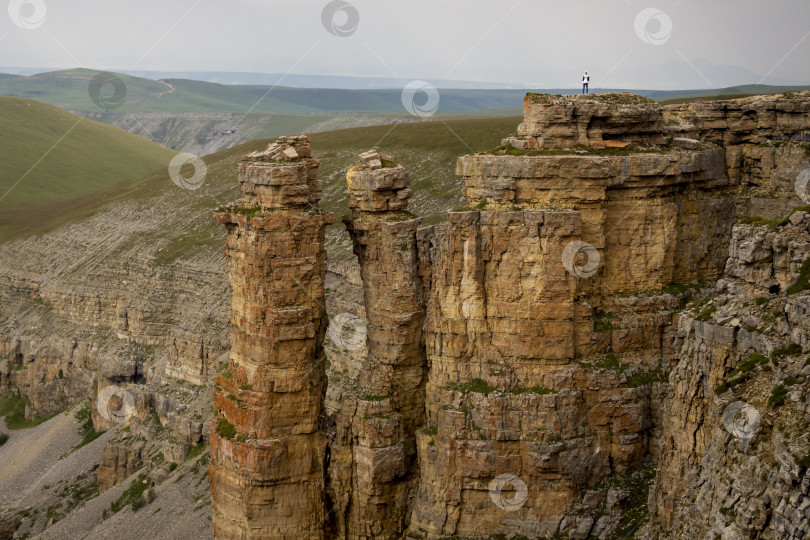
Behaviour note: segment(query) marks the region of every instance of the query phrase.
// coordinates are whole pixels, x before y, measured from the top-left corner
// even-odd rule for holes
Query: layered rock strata
[[[598,294],[603,295],[661,288],[673,282],[690,283],[720,272],[725,262],[728,234],[735,209],[733,199],[719,194],[731,185],[725,174],[722,149],[716,148],[700,151],[673,149],[630,154],[623,156],[494,156],[483,154],[465,156],[459,159],[457,172],[463,179],[463,193],[473,206],[503,210],[560,208],[575,211],[582,230],[582,240],[590,244],[602,254]]]
[[[600,150],[609,147],[626,147],[628,143],[662,144],[666,141],[663,131],[661,105],[652,100],[631,93],[576,96],[557,96],[529,93],[524,100],[524,119],[518,128],[516,138],[505,141],[517,147],[527,149],[560,149],[578,146]]]
[[[655,383],[660,377],[671,317],[679,302],[660,290],[680,279],[688,282],[721,272],[734,206],[712,193],[725,185],[719,150],[701,152],[652,153],[626,157],[516,157],[466,156],[458,162],[468,199],[474,206],[497,209],[450,213],[448,231],[435,253],[425,328],[429,376],[427,388],[427,426],[419,435],[421,478],[410,531],[431,538],[451,536],[478,537],[510,531],[530,538],[551,537],[559,530],[610,531],[610,522],[569,521],[564,518],[584,490],[609,478],[635,469],[652,449]],[[707,219],[718,224],[710,237],[703,227]],[[659,244],[649,236],[657,230],[665,240]],[[625,296],[658,290],[644,299]],[[605,329],[603,314],[616,320]]]
[[[795,186],[797,177],[810,168],[810,91],[783,94],[665,106],[663,113],[667,132],[677,137],[689,137],[724,147],[727,173],[731,181],[747,188],[749,192],[738,200],[741,214],[760,215],[769,219],[787,214],[791,208],[800,204],[806,204],[809,196],[796,193]]]
[[[411,218],[406,212],[410,190],[408,172],[401,166],[395,165],[392,157],[372,152],[361,155],[362,163],[351,167],[348,172],[347,183],[352,213],[344,219],[360,263],[367,325],[367,353],[358,382],[358,397],[350,428],[337,443],[350,446],[353,466],[349,500],[336,509],[337,529],[341,538],[401,538],[406,527],[410,500],[417,477],[416,430],[424,424],[424,391],[425,361],[422,330],[424,315],[424,292],[419,275],[417,232],[421,220]]]
[[[810,297],[807,290],[791,289],[798,275],[807,275],[808,269],[801,269],[810,256],[810,214],[803,211],[793,213],[787,222],[776,227],[739,225],[734,228],[731,251],[724,277],[717,282],[710,295],[677,318],[676,356],[678,361],[670,376],[668,395],[663,407],[660,467],[655,488],[651,493],[652,538],[699,538],[717,536],[724,538],[775,538],[788,540],[807,538],[810,532],[810,447],[806,430],[810,417],[807,351],[810,347]]]
[[[233,293],[231,321],[231,354],[228,368],[218,376],[214,400],[217,413],[211,429],[211,481],[214,534],[216,538],[321,538],[324,533],[325,436],[320,427],[326,381],[322,343],[327,324],[324,303],[324,229],[335,217],[317,210],[320,188],[317,160],[311,159],[308,138],[302,137],[281,139],[265,152],[247,156],[239,166],[239,180],[242,197],[239,207],[216,213],[216,218],[227,227],[226,256]]]

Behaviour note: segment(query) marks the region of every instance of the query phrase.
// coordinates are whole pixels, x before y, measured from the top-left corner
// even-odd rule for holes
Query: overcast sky
[[[316,0],[10,0],[9,16],[0,18],[0,66],[72,68],[80,66],[107,70],[226,71],[489,81],[519,84],[539,88],[577,85],[583,70],[590,70],[594,87],[678,88],[712,87],[743,83],[810,83],[810,3],[806,0],[553,0],[350,0],[350,6]],[[323,24],[323,12],[328,5],[335,13],[328,27]]]

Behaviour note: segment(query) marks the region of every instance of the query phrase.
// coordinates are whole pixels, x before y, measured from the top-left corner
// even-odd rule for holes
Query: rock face
[[[677,137],[687,137],[722,145],[725,151],[727,173],[732,183],[747,187],[750,191],[736,201],[743,206],[739,213],[745,215],[758,215],[768,218],[780,217],[788,213],[792,207],[804,204],[795,191],[795,182],[799,174],[810,167],[810,154],[807,149],[810,142],[810,91],[769,96],[759,96],[734,100],[704,102],[667,106],[663,111],[667,131]]]
[[[79,396],[92,396],[99,361],[97,348],[91,343],[83,343],[76,341],[67,341],[54,337],[39,340],[26,336],[10,338],[0,337],[0,354],[8,359],[8,370],[5,374],[0,368],[0,387],[8,384],[19,389],[20,393],[29,399],[31,412],[44,415],[52,414],[61,410]]]
[[[425,331],[430,370],[427,391],[427,427],[419,433],[419,453],[422,474],[410,528],[433,538],[452,536],[483,537],[508,531],[530,537],[554,535],[567,508],[582,489],[614,472],[625,471],[637,464],[646,451],[649,422],[649,389],[621,388],[621,376],[600,380],[573,363],[579,349],[589,349],[594,321],[574,300],[580,293],[575,280],[560,263],[566,245],[581,238],[578,216],[575,212],[529,210],[521,212],[482,211],[451,214],[448,234],[437,250]]]
[[[722,273],[735,204],[720,193],[729,187],[720,147],[696,150],[647,148],[621,155],[559,155],[537,152],[522,156],[476,154],[460,158],[456,172],[463,178],[465,196],[478,211],[450,213],[447,234],[435,251],[425,331],[429,373],[427,404],[428,427],[420,435],[421,480],[410,530],[434,539],[447,536],[478,537],[512,532],[532,538],[553,536],[559,530],[586,535],[610,531],[610,522],[574,522],[565,518],[583,491],[609,478],[636,469],[653,449],[653,400],[674,306],[662,289],[675,282],[689,283]],[[583,102],[573,98],[556,100],[549,111],[527,98],[527,118],[518,133],[537,128],[541,142],[546,134],[559,148],[573,142],[559,131],[566,125],[572,134],[634,136],[649,143],[663,141],[660,106]],[[572,124],[572,118],[599,118],[600,132],[586,126]],[[605,315],[621,321],[620,328],[603,328]],[[625,297],[655,290],[646,301]],[[606,504],[605,494],[596,495],[596,504]],[[579,139],[580,144],[594,148],[601,145]],[[504,481],[512,491],[503,494]]]
[[[801,538],[809,530],[810,442],[787,437],[807,426],[804,385],[810,370],[797,356],[810,344],[807,297],[795,292],[798,274],[808,274],[808,213],[800,210],[785,220],[759,226],[733,224],[753,208],[777,209],[797,201],[794,185],[807,160],[810,93],[749,101],[664,107],[628,94],[580,97],[526,96],[524,123],[500,149],[459,158],[457,169],[469,207],[448,213],[446,227],[425,227],[407,211],[409,175],[392,157],[367,151],[346,175],[351,214],[344,219],[359,262],[363,291],[364,334],[349,347],[342,326],[329,330],[338,368],[330,367],[327,408],[323,408],[324,373],[320,363],[323,314],[311,300],[323,297],[323,215],[300,215],[317,197],[317,185],[306,139],[284,139],[264,153],[249,156],[239,169],[244,208],[216,214],[228,228],[228,261],[234,291],[231,367],[218,377],[211,471],[216,535],[221,538],[366,538],[622,537],[640,530],[648,537],[745,537],[767,530],[770,538]],[[786,426],[747,454],[748,444],[729,459],[729,426],[721,419],[734,391],[750,390],[753,404],[765,410],[778,382],[790,407],[762,421]],[[776,358],[768,372],[759,358],[755,354]],[[745,165],[758,154],[760,168]],[[785,202],[766,204],[767,194]]]
[[[734,201],[730,198],[716,195],[731,185],[724,174],[722,149],[702,151],[674,150],[617,156],[540,156],[526,157],[475,155],[460,157],[457,170],[464,183],[463,193],[473,206],[502,210],[558,207],[576,211],[582,238],[602,254],[601,280],[595,280],[603,295],[661,288],[673,282],[690,283],[719,273],[724,264],[729,230],[734,211]]]
[[[810,221],[806,212],[796,212],[789,222],[773,230],[765,226],[738,225],[734,228],[731,252],[724,278],[718,282],[708,304],[704,304],[677,317],[676,354],[679,360],[670,376],[670,391],[663,406],[661,459],[656,488],[652,495],[653,538],[670,531],[677,537],[702,537],[716,533],[722,537],[799,539],[810,535],[810,479],[807,468],[810,445],[804,435],[808,412],[807,359],[801,354],[810,344],[810,298],[804,290],[784,296],[776,292],[784,281],[794,282],[802,264],[810,255]],[[771,397],[780,383],[786,390],[784,404],[776,404]],[[735,404],[743,404],[746,414],[734,416]]]
[[[127,478],[139,469],[142,464],[142,450],[144,446],[143,441],[133,445],[108,444],[103,451],[99,463],[97,477],[97,481],[99,493],[103,493]]]
[[[321,538],[326,510],[324,496],[325,472],[325,436],[319,425],[326,383],[322,343],[326,327],[324,296],[324,227],[335,220],[332,214],[321,214],[316,206],[319,197],[318,162],[310,158],[308,138],[282,138],[263,153],[247,156],[238,169],[243,196],[239,206],[215,215],[228,229],[226,255],[232,287],[234,291],[231,324],[231,355],[228,369],[218,376],[214,400],[218,412],[211,426],[211,481],[214,533],[217,538]]]

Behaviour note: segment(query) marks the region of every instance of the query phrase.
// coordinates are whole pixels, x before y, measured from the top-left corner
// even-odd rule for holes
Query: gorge
[[[17,263],[26,243],[2,245],[3,328],[0,334],[0,389],[27,398],[26,418],[49,415],[81,399],[91,398],[94,428],[114,431],[97,471],[99,488],[110,489],[144,468],[157,486],[166,462],[181,464],[192,446],[209,441],[213,537],[227,539],[313,538],[805,538],[810,528],[809,335],[810,278],[810,92],[664,106],[631,93],[578,96],[526,95],[521,126],[495,149],[461,156],[455,166],[466,205],[447,211],[445,223],[425,225],[414,212],[410,172],[381,148],[363,153],[345,176],[350,211],[343,219],[357,263],[329,266],[326,232],[335,215],[318,207],[323,195],[316,150],[306,136],[284,137],[239,162],[239,203],[218,209],[214,217],[226,230],[225,268],[214,244],[168,271],[123,266],[102,271],[118,285],[98,295],[90,287],[66,288],[57,274]],[[104,409],[103,390],[114,385],[131,398],[124,423]],[[122,247],[101,235],[87,257],[113,257]],[[110,238],[123,221],[110,219],[105,224]],[[347,321],[355,327],[328,331],[328,325]],[[154,459],[153,443],[159,445],[165,462]]]

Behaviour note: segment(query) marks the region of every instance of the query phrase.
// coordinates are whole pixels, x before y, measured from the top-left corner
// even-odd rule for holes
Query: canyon
[[[0,389],[27,399],[26,418],[50,415],[90,397],[94,429],[114,431],[96,471],[99,490],[112,489],[143,469],[157,486],[198,443],[210,442],[211,529],[215,538],[755,538],[803,539],[810,528],[809,361],[810,253],[810,92],[665,106],[631,94],[568,96],[527,94],[522,124],[496,148],[459,157],[456,168],[465,205],[451,209],[441,224],[422,225],[409,171],[381,149],[364,152],[345,174],[350,212],[342,219],[356,260],[328,263],[327,230],[336,217],[318,206],[324,195],[317,152],[306,136],[281,138],[238,162],[239,201],[214,213],[226,232],[224,259],[213,241],[192,257],[167,266],[149,266],[116,232],[143,222],[97,217],[94,235],[71,235],[69,230],[3,246]],[[25,264],[25,250],[47,245],[50,260]],[[83,264],[91,270],[81,286],[67,284]],[[92,265],[93,260],[119,261],[128,252],[127,264]],[[111,413],[108,403],[111,392],[124,397]],[[93,282],[114,283],[100,295]],[[216,189],[234,196],[234,183]],[[155,209],[154,220],[172,219]]]

